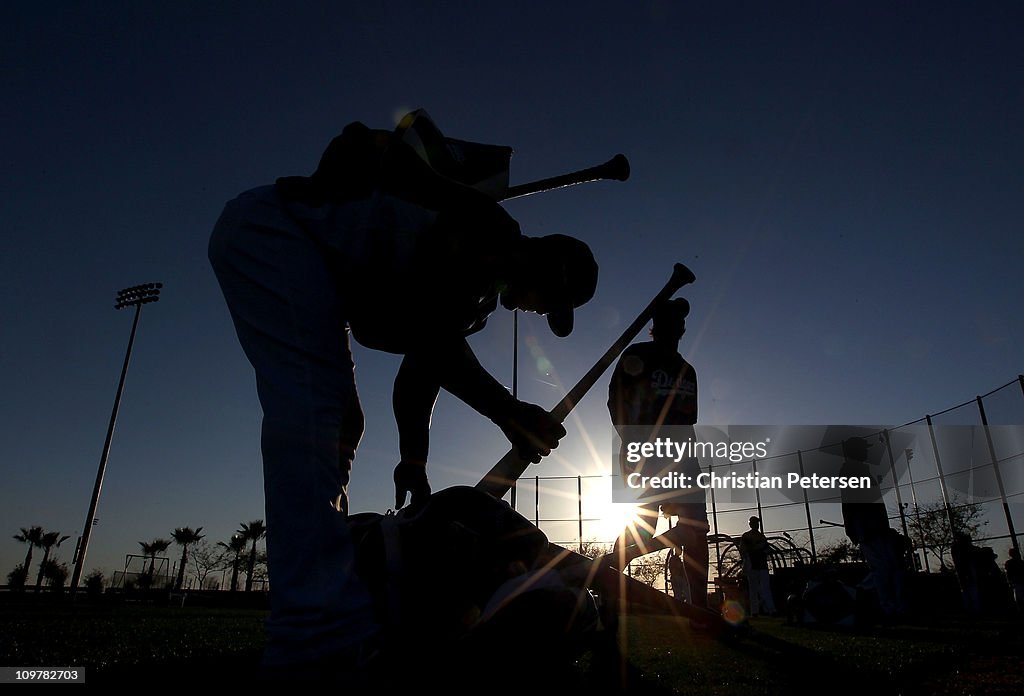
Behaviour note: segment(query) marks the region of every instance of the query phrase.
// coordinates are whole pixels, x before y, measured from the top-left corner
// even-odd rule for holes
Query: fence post
[[[1020,553],[1020,550],[1000,470],[997,456],[991,434],[981,395],[976,397],[980,416],[983,426],[999,492],[1008,529],[1013,547]]]
[[[577,479],[578,507],[579,542],[579,551],[582,556],[584,550],[583,545],[583,527],[582,504],[582,476],[578,474]]]
[[[930,565],[928,559],[928,550],[924,538],[920,520],[920,515],[916,493],[916,488],[911,464],[914,454],[913,449],[907,448],[904,453],[907,460],[908,474],[910,484],[913,503],[915,507],[914,514],[920,533],[919,538],[926,573],[930,573]]]
[[[535,526],[539,527],[539,475],[535,477]]]
[[[803,488],[803,497],[808,530],[811,548],[812,563],[816,563],[816,549],[811,516],[809,505],[809,501],[806,488]],[[802,452],[797,449],[797,454],[798,462],[801,478],[805,476],[804,466],[802,459]]]
[[[716,560],[717,568],[721,570],[721,551],[719,537],[719,529],[717,517],[717,512],[715,490],[715,486],[709,486],[712,506],[712,520],[715,539]],[[708,468],[709,478],[712,474],[712,464],[709,460]]]
[[[899,482],[899,478],[895,468],[894,458],[892,452],[889,431],[885,428],[883,435],[890,464],[890,468],[893,478],[894,485],[901,523],[904,535],[910,540],[910,536],[906,519]]]
[[[512,396],[514,400],[518,399],[518,330],[518,308],[513,311],[513,343],[512,388]],[[518,512],[517,503],[517,480],[512,482],[510,489],[510,503],[513,510]]]
[[[957,532],[948,492],[945,481],[944,474],[941,464],[941,460],[934,432],[932,420],[930,415],[926,415],[926,420],[930,436],[941,492],[951,535]]]
[[[761,499],[758,486],[754,487],[758,519],[761,521],[761,528],[763,534],[765,528],[762,509]],[[752,472],[756,482],[757,476],[756,458],[751,460],[752,468]]]

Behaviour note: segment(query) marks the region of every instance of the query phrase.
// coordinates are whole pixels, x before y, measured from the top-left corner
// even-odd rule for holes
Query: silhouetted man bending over
[[[685,331],[685,320],[689,312],[689,303],[682,297],[663,303],[655,312],[651,331],[652,341],[632,345],[623,352],[610,381],[608,406],[612,421],[622,436],[624,448],[627,440],[652,439],[671,435],[679,441],[694,439],[692,427],[687,427],[685,433],[668,426],[693,426],[697,419],[697,380],[695,370],[678,352],[678,345]],[[678,516],[678,522],[668,534],[673,544],[683,547],[691,603],[706,608],[707,602],[708,549],[706,538],[708,527],[705,491],[695,485],[690,490],[677,490],[638,505],[639,522],[635,530],[627,529],[616,543],[613,554],[625,554],[624,562],[648,551],[647,543],[652,537],[657,524],[659,506],[666,517]],[[692,483],[700,472],[699,463],[694,457],[676,463],[670,460],[663,463],[650,459],[643,462],[643,475],[658,476],[671,471],[687,475]],[[622,451],[620,461],[623,477],[637,470],[637,464],[630,463]]]
[[[279,178],[275,185],[250,190],[228,203],[213,232],[208,251],[244,351],[255,370],[263,417],[262,437],[271,597],[264,664],[285,669],[327,661],[340,667],[375,630],[368,593],[353,572],[353,550],[346,519],[350,468],[363,428],[348,333],[364,346],[405,355],[395,386],[394,403],[400,434],[401,461],[395,472],[397,503],[402,504],[408,492],[417,504],[430,494],[426,473],[430,413],[441,386],[496,423],[525,458],[540,461],[566,432],[542,408],[515,400],[478,362],[464,337],[482,328],[496,304],[546,314],[553,332],[563,337],[572,330],[573,309],[592,298],[598,269],[586,244],[565,236],[528,238],[493,198],[471,187],[464,174],[473,147],[495,149],[443,138],[423,112],[413,112],[392,132],[351,124],[329,146],[312,176]]]

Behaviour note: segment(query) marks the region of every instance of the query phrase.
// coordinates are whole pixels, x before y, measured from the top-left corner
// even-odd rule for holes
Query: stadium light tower
[[[101,456],[88,514],[86,518],[79,546],[71,584],[72,596],[77,592],[82,576],[87,550],[96,513],[114,430],[142,307],[145,304],[158,302],[163,283],[148,283],[124,289],[118,292],[114,309],[119,309],[134,306],[136,310],[111,416]]]

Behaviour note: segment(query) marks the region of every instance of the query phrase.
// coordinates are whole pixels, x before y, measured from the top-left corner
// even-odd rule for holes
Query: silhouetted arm
[[[417,505],[424,502],[431,492],[426,473],[426,466],[429,449],[429,430],[432,410],[440,389],[436,371],[431,369],[431,361],[422,354],[406,354],[396,377],[393,390],[393,408],[399,436],[400,461],[394,472],[394,481],[396,489],[396,509],[403,508],[407,494],[411,495],[410,504]]]
[[[406,491],[412,492],[415,502],[418,492],[429,494],[425,468],[429,447],[429,427],[432,408],[441,386],[497,425],[524,459],[536,462],[549,453],[565,434],[565,429],[542,408],[514,399],[509,392],[482,367],[465,338],[438,339],[406,354],[394,386],[393,405],[399,430],[401,461],[395,472],[396,503],[400,508]]]
[[[482,367],[465,339],[459,338],[434,342],[406,353],[394,385],[393,405],[399,430],[400,448],[403,459],[426,462],[428,453],[430,417],[439,389],[443,387],[478,412],[499,424],[511,416],[516,402],[505,387],[500,384]]]
[[[624,400],[625,398],[623,381],[624,375],[622,360],[621,357],[614,369],[609,384],[609,395],[607,404],[611,421],[617,428],[626,424],[626,414],[624,406]]]
[[[393,407],[399,434],[399,447],[402,460],[419,463],[425,465],[428,457],[429,443],[429,429],[432,411],[441,386],[437,371],[431,368],[431,360],[424,354],[413,353],[405,355],[395,380],[393,392]]]
[[[481,366],[469,345],[463,337],[450,344],[448,350],[444,351],[437,363],[442,387],[495,423],[518,451],[522,458],[537,463],[553,449],[566,432],[560,423],[541,407],[514,399],[505,387],[498,382]]]

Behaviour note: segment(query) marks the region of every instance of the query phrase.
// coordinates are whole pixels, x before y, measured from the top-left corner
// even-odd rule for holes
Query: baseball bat
[[[507,200],[596,180],[609,179],[624,181],[628,179],[630,172],[630,167],[627,159],[623,154],[618,154],[610,160],[600,165],[570,173],[509,187],[502,200]]]
[[[549,413],[557,422],[562,423],[575,406],[634,339],[653,316],[658,305],[667,300],[681,288],[695,280],[693,272],[683,264],[676,263],[669,281],[605,353]],[[474,487],[501,499],[529,466],[529,462],[519,457],[517,449],[511,448]]]

